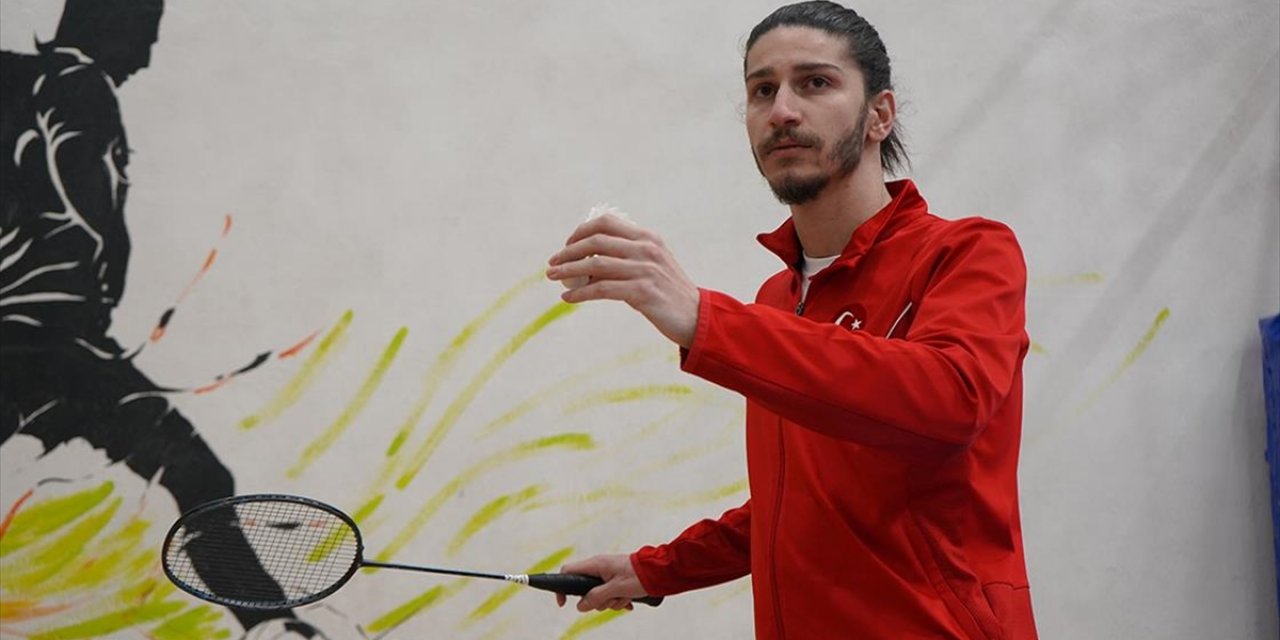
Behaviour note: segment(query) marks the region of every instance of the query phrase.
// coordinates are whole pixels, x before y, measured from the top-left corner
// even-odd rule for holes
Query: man
[[[233,477],[191,425],[164,397],[165,391],[141,372],[109,333],[112,313],[122,297],[131,243],[123,214],[127,190],[128,147],[115,88],[148,64],[163,10],[162,0],[68,0],[54,39],[40,44],[37,56],[0,52],[0,164],[0,376],[0,443],[19,433],[40,439],[47,451],[78,436],[149,481],[155,479],[172,495],[181,511],[233,493]],[[213,590],[255,585],[270,592],[280,586],[257,565],[226,563],[226,549],[207,548],[198,540],[184,547],[202,578]],[[295,620],[292,610],[256,611],[232,610],[242,626],[262,636],[268,627],[309,639],[320,635],[309,624]]]
[[[626,301],[681,348],[682,369],[747,397],[746,431],[750,500],[716,519],[696,523],[668,544],[569,563],[563,570],[597,575],[607,581],[580,599],[578,610],[623,609],[642,594],[665,596],[752,575],[756,637],[780,638],[1036,638],[1020,533],[1016,472],[1021,428],[1022,364],[1029,343],[1024,326],[1025,265],[1013,234],[1003,225],[978,218],[948,222],[932,215],[911,180],[885,183],[885,174],[907,161],[895,128],[896,107],[886,51],[875,29],[853,11],[829,2],[806,2],[781,8],[756,26],[749,36],[744,64],[747,131],[759,170],[792,215],[780,228],[758,239],[787,266],[763,284],[753,305],[693,285],[655,233],[610,216],[581,224],[550,262],[549,279],[590,278],[562,295],[570,304],[603,299]]]

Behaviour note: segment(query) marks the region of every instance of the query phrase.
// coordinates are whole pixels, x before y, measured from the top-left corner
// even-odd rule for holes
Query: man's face
[[[867,107],[862,74],[849,56],[844,41],[818,29],[788,26],[776,28],[758,39],[747,54],[745,72],[747,97],[746,118],[748,134],[757,166],[779,199],[787,204],[800,204],[813,199],[834,179],[840,179],[852,173],[859,164],[865,146]]]

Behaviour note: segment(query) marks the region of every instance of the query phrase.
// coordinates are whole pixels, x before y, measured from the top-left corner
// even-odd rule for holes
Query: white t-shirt
[[[816,258],[804,254],[801,265],[802,276],[803,275],[801,302],[806,299],[811,278],[815,275],[835,262],[840,257],[838,255]]]

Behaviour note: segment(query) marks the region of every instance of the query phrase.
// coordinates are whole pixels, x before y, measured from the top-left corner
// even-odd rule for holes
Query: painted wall
[[[677,372],[674,350],[625,307],[557,305],[558,286],[538,278],[545,261],[593,203],[609,201],[663,234],[696,282],[746,298],[777,265],[751,238],[785,216],[750,163],[741,122],[740,47],[751,26],[775,6],[768,2],[170,2],[149,64],[117,92],[130,144],[128,226],[132,247],[125,292],[108,331],[157,385],[187,390],[165,395],[235,477],[237,492],[298,492],[358,511],[371,552],[394,560],[506,572],[556,568],[568,558],[660,541],[745,499],[739,398]],[[917,181],[937,214],[996,217],[1019,232],[1031,274],[1022,503],[1035,610],[1043,638],[1276,638],[1277,622],[1256,319],[1280,307],[1280,8],[1274,1],[876,3],[858,7],[883,34],[893,59]],[[81,629],[91,637],[239,637],[234,617],[173,591],[159,573],[156,551],[178,509],[169,493],[76,439],[45,454],[38,440],[18,434],[0,447],[4,532],[0,542],[0,637]],[[751,632],[749,586],[743,581],[668,600],[661,609],[584,618],[555,608],[545,595],[484,583],[381,572],[362,576],[304,616],[333,637],[456,638],[658,637],[742,638]],[[0,49],[28,52],[54,32],[61,2],[5,0],[0,5]],[[265,352],[261,367],[226,378]],[[177,303],[159,341],[157,319]]]

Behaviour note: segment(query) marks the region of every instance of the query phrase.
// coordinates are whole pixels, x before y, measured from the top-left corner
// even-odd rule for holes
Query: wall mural
[[[146,373],[138,356],[162,348],[173,321],[219,259],[218,244],[235,240],[233,216],[218,220],[221,234],[141,344],[120,344],[111,320],[129,285],[130,227],[126,223],[130,149],[117,88],[148,67],[165,8],[160,0],[67,0],[55,35],[32,53],[0,52],[0,428],[6,461],[0,517],[0,638],[417,638],[428,628],[451,638],[517,637],[529,609],[517,609],[519,586],[477,585],[464,579],[401,579],[392,589],[365,571],[330,600],[295,611],[256,612],[219,609],[182,594],[162,576],[157,550],[176,513],[238,491],[234,469],[257,464],[252,445],[234,452],[217,451],[206,442],[208,434],[232,432],[248,441],[275,430],[297,429],[283,418],[304,410],[321,413],[321,381],[340,379],[352,391],[325,422],[292,438],[294,449],[270,452],[272,477],[282,489],[304,492],[334,464],[375,471],[328,500],[354,517],[365,536],[370,559],[530,573],[554,570],[573,557],[600,551],[598,539],[614,536],[620,515],[640,508],[685,524],[743,499],[740,399],[678,373],[673,348],[662,342],[610,352],[584,353],[557,375],[516,377],[511,361],[539,343],[559,341],[576,310],[545,295],[541,265],[530,264],[528,278],[494,287],[480,313],[449,320],[453,338],[424,362],[406,358],[414,327],[399,327],[370,353],[355,353],[364,370],[338,364],[363,313],[352,307],[337,317],[303,318],[295,340],[233,356],[241,364],[194,384],[167,384]],[[1027,437],[1027,449],[1081,418],[1156,342],[1171,312],[1156,309],[1104,380],[1058,399],[1047,428]],[[195,424],[178,409],[184,399],[209,396],[249,378],[274,390],[232,424]],[[78,444],[96,449],[147,487],[140,492],[95,469],[74,475],[48,461],[58,451]],[[626,612],[561,616],[540,637],[573,638],[591,634]],[[406,378],[414,392],[395,396],[400,419],[354,432],[370,405]],[[1033,289],[1052,290],[1103,285],[1102,273],[1032,277]],[[718,589],[698,605],[749,610],[747,581]],[[226,568],[195,540],[188,548],[202,579],[213,586]],[[657,489],[655,475],[694,468],[700,484]],[[527,558],[525,566],[493,566],[495,531],[512,541],[502,553]],[[564,476],[601,468],[606,481],[585,491]],[[377,441],[375,454],[342,455],[355,440]],[[634,456],[636,446],[659,441],[669,443],[658,457]],[[1046,362],[1056,346],[1033,343],[1032,357]],[[39,450],[27,457],[15,445],[36,442]],[[260,571],[257,582],[287,587]]]
[[[2,71],[0,267],[3,439],[36,438],[45,454],[78,438],[167,493],[181,511],[236,492],[233,475],[170,398],[184,394],[206,394],[269,363],[293,359],[294,374],[271,401],[239,422],[239,430],[250,434],[305,400],[310,385],[326,370],[355,316],[351,310],[330,327],[288,346],[251,355],[244,366],[190,388],[159,384],[136,365],[139,353],[164,339],[168,325],[218,257],[214,248],[172,307],[162,312],[146,343],[128,349],[112,337],[112,314],[126,290],[131,240],[126,218],[129,149],[117,87],[147,68],[164,9],[160,0],[67,0],[56,34],[33,54],[2,52]],[[156,551],[168,525],[128,511],[131,500],[109,479],[67,490],[68,479],[52,475],[23,486],[0,520],[0,636],[22,638],[146,637],[151,638],[227,638],[249,629],[249,637],[387,637],[469,586],[466,580],[446,581],[379,608],[341,611],[322,603],[307,612],[220,610],[183,595],[162,578]],[[653,403],[663,410],[632,437],[655,437],[709,411],[724,414],[712,440],[696,441],[647,468],[631,469],[632,477],[692,461],[735,443],[738,403],[711,390],[680,383],[643,384],[574,394],[602,373],[645,360],[673,360],[672,349],[659,345],[598,360],[579,373],[534,391],[485,424],[467,424],[463,416],[477,395],[521,347],[575,309],[556,302],[504,341],[422,434],[421,428],[440,388],[492,319],[543,279],[539,272],[498,295],[489,309],[466,324],[431,366],[402,424],[387,433],[386,451],[379,479],[347,508],[367,532],[395,527],[370,557],[392,559],[431,526],[440,508],[473,483],[489,480],[495,470],[548,453],[600,451],[601,443],[585,430],[518,436],[502,445],[499,432],[512,431],[522,417],[549,404],[558,406],[566,422],[605,405]],[[580,517],[541,541],[541,557],[522,571],[553,571],[575,551],[556,541],[607,516],[610,502],[695,506],[745,493],[745,479],[677,495],[648,493],[617,484],[582,495],[564,495],[537,479],[489,500],[455,530],[438,558],[455,557],[477,534],[501,520],[548,507],[570,505]],[[408,335],[403,327],[381,351],[347,407],[315,440],[302,443],[283,475],[295,479],[338,442],[385,379]],[[478,605],[445,618],[460,630],[499,636],[515,622],[495,617],[519,588],[497,588]],[[251,578],[263,589],[279,589],[274,578],[253,567],[228,567],[212,550],[202,551],[198,535],[186,547],[201,578],[216,591],[219,580]],[[419,488],[402,495],[434,457],[443,454],[477,456],[464,470],[430,493]],[[566,616],[562,637],[576,637],[620,615]],[[465,435],[492,446],[461,445],[461,452],[446,452],[449,442]],[[396,500],[403,522],[385,513]],[[232,218],[226,217],[222,236],[231,232]]]

